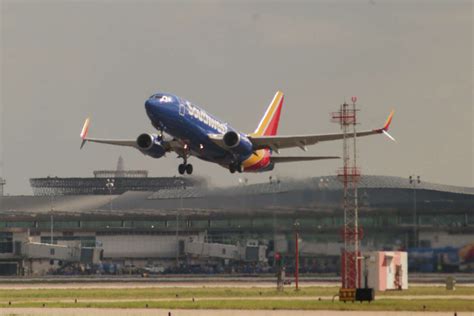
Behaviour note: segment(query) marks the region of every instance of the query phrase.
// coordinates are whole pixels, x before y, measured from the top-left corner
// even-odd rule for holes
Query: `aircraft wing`
[[[306,161],[318,160],[331,159],[338,159],[341,157],[335,156],[271,156],[271,161],[275,163],[291,162]]]
[[[85,142],[94,142],[98,143],[114,145],[121,146],[127,146],[137,148],[136,142],[135,138],[134,140],[124,139],[107,139],[89,138],[85,137],[84,139],[83,137],[83,141],[81,144],[81,148],[84,146]]]
[[[138,148],[135,139],[106,139],[92,138],[88,138],[87,135],[90,123],[90,119],[88,117],[85,122],[82,130],[80,135],[82,139],[82,142],[80,147],[82,150],[82,148],[86,142],[94,142],[98,143],[114,145],[123,146],[127,146],[131,147]]]
[[[254,147],[256,149],[270,148],[276,152],[280,149],[285,148],[298,147],[306,151],[306,146],[315,144],[319,142],[337,140],[344,138],[344,134],[340,133],[335,134],[305,135],[279,136],[278,135],[272,136],[256,136],[248,135],[248,136]],[[393,137],[388,134],[388,130],[394,113],[392,110],[383,128],[365,131],[357,132],[355,136],[359,137],[377,134],[384,134],[391,139],[395,141]],[[348,137],[352,137],[354,135],[349,133]]]
[[[132,147],[144,153],[145,153],[143,149],[139,147],[137,143],[137,139],[113,139],[91,138],[87,137],[87,135],[90,123],[90,119],[88,117],[85,122],[82,130],[80,136],[82,140],[80,148],[82,149],[86,142],[92,142],[111,145]],[[179,156],[183,157],[190,154],[185,150],[185,144],[184,144],[178,140],[172,139],[161,139],[160,145],[168,152],[172,151],[176,152]]]

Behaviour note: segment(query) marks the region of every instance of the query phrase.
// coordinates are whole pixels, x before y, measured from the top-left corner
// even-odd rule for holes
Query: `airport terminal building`
[[[118,267],[154,267],[160,272],[250,272],[272,271],[274,253],[279,252],[284,258],[289,272],[293,268],[295,229],[299,231],[301,240],[300,249],[301,272],[338,273],[340,268],[341,230],[343,222],[342,185],[335,175],[298,180],[281,179],[259,184],[244,184],[228,188],[210,188],[202,181],[187,182],[186,178],[162,178],[168,185],[158,186],[155,181],[152,190],[142,187],[138,190],[111,191],[76,194],[17,196],[0,196],[0,274],[38,275],[52,272],[69,262],[96,263],[109,267],[103,273],[116,273]],[[430,272],[443,271],[472,271],[474,263],[474,188],[449,186],[423,182],[414,186],[405,178],[382,176],[362,176],[359,186],[359,222],[363,229],[362,250],[409,250],[409,268],[414,271]],[[48,251],[41,253],[39,243],[80,248],[94,248],[100,251],[100,259],[85,260],[80,256],[53,257]],[[121,183],[118,177],[114,183]]]

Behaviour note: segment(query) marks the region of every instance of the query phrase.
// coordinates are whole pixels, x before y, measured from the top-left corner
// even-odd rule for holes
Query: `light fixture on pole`
[[[294,229],[295,237],[295,283],[295,290],[298,291],[299,289],[299,233],[300,223],[296,220],[293,225]]]
[[[53,195],[51,195],[51,202],[50,219],[50,244],[53,244],[54,242],[54,224],[53,213],[54,209],[53,202]]]
[[[180,183],[182,187],[182,191],[180,194],[180,207],[176,212],[176,268],[180,267],[179,266],[179,253],[180,255],[179,246],[179,214],[181,209],[182,211],[183,207],[183,200],[186,188],[186,183],[182,180],[180,180]]]
[[[109,202],[110,206],[110,211],[112,211],[112,192],[114,188],[114,179],[110,179],[108,178],[105,185],[109,192],[110,200]]]
[[[415,247],[418,247],[418,233],[417,206],[417,193],[416,191],[417,185],[421,183],[420,176],[418,175],[410,175],[409,178],[409,183],[413,185],[413,218],[414,222],[413,231],[413,243]]]

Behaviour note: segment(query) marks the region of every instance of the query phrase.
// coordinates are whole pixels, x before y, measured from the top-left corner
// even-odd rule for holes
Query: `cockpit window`
[[[173,97],[172,97],[168,95],[158,94],[156,94],[154,95],[149,98],[157,99],[159,102],[164,103],[169,103],[173,102]]]

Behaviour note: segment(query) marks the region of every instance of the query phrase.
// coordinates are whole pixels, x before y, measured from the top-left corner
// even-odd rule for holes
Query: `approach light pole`
[[[327,204],[327,192],[329,185],[329,179],[327,178],[320,178],[318,185],[319,188],[321,192],[322,196],[321,201],[322,199],[322,203]]]
[[[240,178],[238,179],[239,185],[242,189],[241,189],[243,205],[243,209],[246,210],[247,208],[247,194],[246,187],[248,183],[248,179],[246,178]]]
[[[414,245],[416,249],[418,246],[418,235],[417,237],[418,232],[417,207],[417,194],[416,190],[417,188],[417,184],[421,184],[420,176],[418,175],[410,175],[409,178],[409,183],[413,185],[413,213],[414,219],[413,217],[414,223],[413,229],[414,237]]]
[[[110,211],[112,211],[112,192],[114,188],[114,179],[107,179],[105,185],[109,192],[109,196],[110,198],[109,203],[110,207]]]
[[[276,237],[277,232],[276,225],[277,227],[276,218],[276,212],[277,206],[276,201],[277,195],[280,191],[280,184],[281,182],[279,178],[271,176],[269,176],[269,185],[272,192],[272,206],[273,210],[272,215],[273,237],[273,248],[274,254],[276,250],[277,236]],[[275,267],[276,265],[276,261],[274,260],[273,266]]]
[[[54,233],[54,192],[56,191],[52,190],[50,190],[48,196],[49,194],[49,204],[50,210],[49,210],[50,228],[50,232],[51,236],[50,237],[50,241],[51,245],[52,245],[54,241],[53,237]]]
[[[186,187],[185,182],[182,180],[180,180],[181,185],[183,190],[180,195],[180,207],[176,212],[176,268],[180,267],[179,266],[179,213],[183,208],[183,200]]]
[[[54,220],[53,216],[54,206],[54,195],[53,191],[52,194],[50,196],[50,243],[52,246],[54,239],[53,240],[54,229]]]
[[[293,225],[295,234],[295,291],[298,291],[299,289],[299,242],[299,231],[300,223],[296,220]]]

